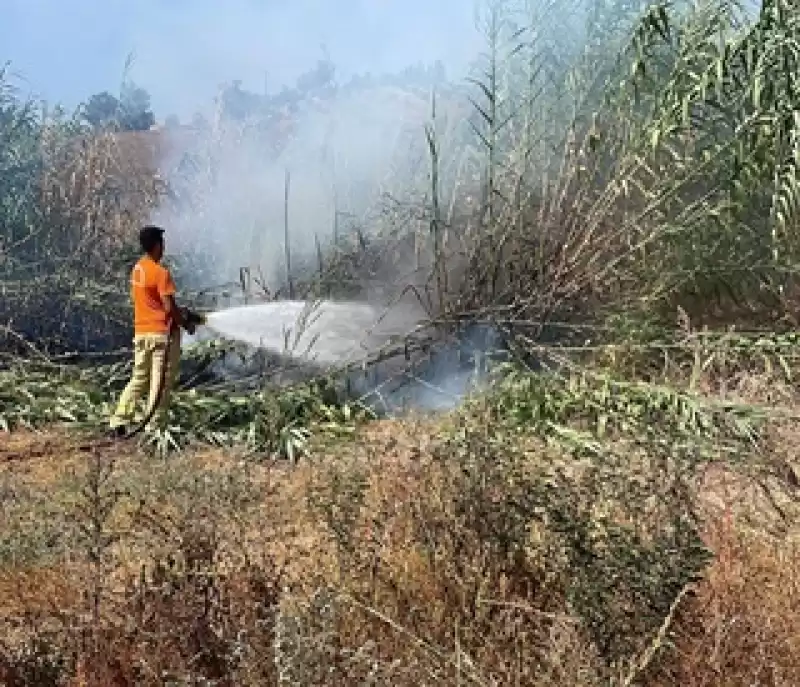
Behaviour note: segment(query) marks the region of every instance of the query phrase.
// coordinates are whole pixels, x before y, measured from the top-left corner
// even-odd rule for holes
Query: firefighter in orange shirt
[[[195,325],[187,320],[175,301],[175,286],[169,270],[160,263],[164,253],[164,230],[155,226],[145,226],[140,232],[140,244],[144,254],[134,266],[131,275],[131,296],[134,308],[134,361],[132,377],[122,394],[110,422],[113,436],[124,436],[127,426],[133,421],[137,402],[149,387],[148,402],[144,417],[150,417],[149,428],[164,428],[170,397],[178,372],[181,347],[180,327],[192,333]]]

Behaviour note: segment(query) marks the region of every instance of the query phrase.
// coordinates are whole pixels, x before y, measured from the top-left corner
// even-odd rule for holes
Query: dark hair
[[[164,230],[159,227],[151,225],[147,225],[140,230],[139,237],[140,244],[144,252],[148,253],[152,252],[157,245],[163,241]]]

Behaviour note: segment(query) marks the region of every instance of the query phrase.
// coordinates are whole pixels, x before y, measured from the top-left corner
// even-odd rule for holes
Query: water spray
[[[235,306],[214,311],[204,316],[205,328],[209,333],[276,356],[279,370],[291,369],[303,376],[305,366],[311,375],[324,370],[341,373],[346,395],[383,409],[416,407],[442,411],[456,405],[485,373],[483,363],[485,347],[491,344],[477,331],[463,332],[454,338],[435,339],[419,309],[399,306],[381,308],[356,301],[275,301],[266,303]]]
[[[231,307],[203,315],[203,325],[216,334],[274,354],[322,366],[335,367],[358,363],[380,350],[394,339],[404,337],[420,323],[420,313],[404,308],[380,309],[363,302],[324,301],[280,301]]]

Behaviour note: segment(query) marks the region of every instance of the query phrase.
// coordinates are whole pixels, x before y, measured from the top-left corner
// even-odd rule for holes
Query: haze
[[[4,0],[0,37],[0,63],[10,59],[14,73],[23,78],[23,88],[36,97],[74,107],[94,92],[119,89],[128,55],[135,56],[129,77],[150,92],[158,119],[172,113],[185,117],[208,107],[220,84],[237,78],[244,87],[257,92],[275,91],[315,64],[326,51],[344,79],[351,74],[392,72],[412,64],[441,60],[453,76],[459,76],[483,45],[475,28],[473,0],[181,0],[69,0]]]

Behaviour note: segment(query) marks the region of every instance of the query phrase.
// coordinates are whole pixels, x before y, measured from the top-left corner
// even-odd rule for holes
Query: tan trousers
[[[166,425],[168,407],[172,389],[176,381],[179,368],[181,348],[180,329],[175,329],[169,336],[169,351],[167,352],[168,334],[151,334],[137,335],[134,339],[134,365],[131,379],[121,395],[115,412],[110,421],[111,428],[116,428],[137,422],[148,415],[157,402],[158,406],[148,425],[162,428]],[[149,394],[145,414],[134,417],[137,403],[149,387]],[[157,397],[163,374],[164,381],[161,396]]]

